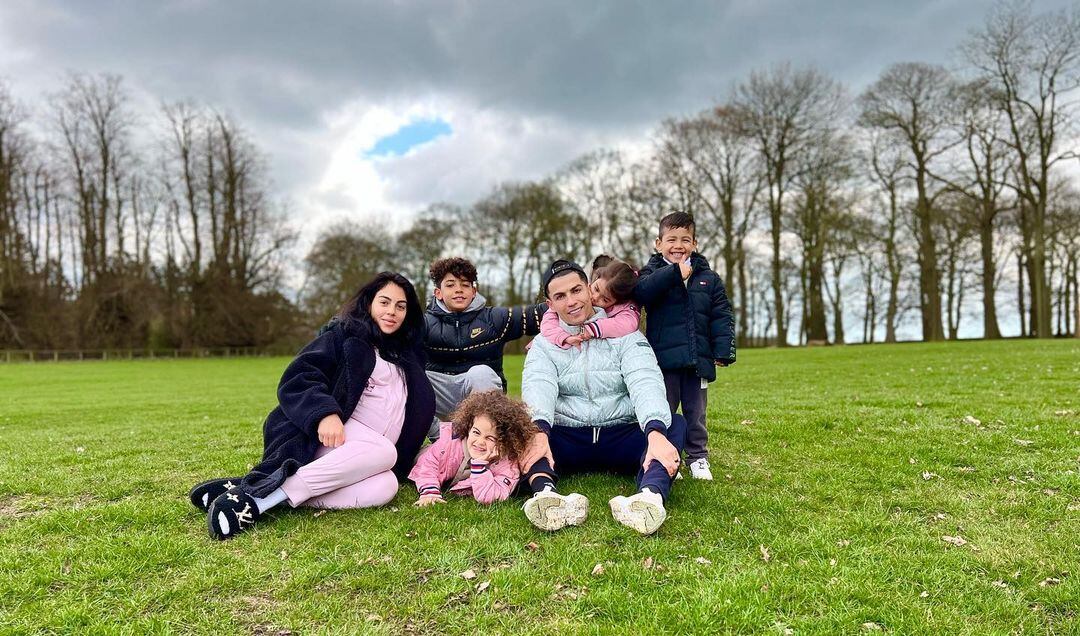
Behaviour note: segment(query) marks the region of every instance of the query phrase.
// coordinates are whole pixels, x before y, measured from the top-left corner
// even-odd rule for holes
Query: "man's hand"
[[[553,469],[555,465],[551,451],[547,434],[542,432],[537,432],[529,442],[524,453],[519,461],[519,466],[522,473],[527,472],[533,465],[537,461],[542,458],[547,458],[550,465]]]
[[[647,451],[642,465],[643,469],[647,471],[650,465],[653,460],[659,461],[664,467],[670,476],[674,477],[679,467],[680,460],[678,451],[670,442],[662,432],[653,430],[649,433]]]
[[[424,507],[436,504],[445,504],[446,502],[441,494],[421,495],[418,500],[413,505],[419,507]]]
[[[344,426],[340,418],[337,414],[331,414],[323,418],[320,422],[317,431],[319,442],[330,448],[335,448],[341,446],[345,440],[345,435]]]

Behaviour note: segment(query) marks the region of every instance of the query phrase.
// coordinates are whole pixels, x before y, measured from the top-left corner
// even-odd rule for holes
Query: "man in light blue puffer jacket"
[[[602,471],[637,475],[638,494],[615,497],[609,503],[615,519],[645,535],[656,531],[666,518],[666,501],[685,438],[686,424],[681,415],[672,415],[667,401],[663,378],[651,347],[640,331],[618,338],[594,339],[564,350],[541,337],[534,340],[526,359],[522,382],[522,395],[540,431],[521,460],[523,480],[534,494],[525,504],[526,515],[535,526],[548,531],[582,523],[587,515],[588,500],[579,494],[562,495],[556,491],[558,473]],[[543,282],[550,309],[558,314],[562,328],[576,335],[584,324],[606,316],[601,308],[593,307],[588,280],[583,270],[572,261],[558,260],[545,272]]]

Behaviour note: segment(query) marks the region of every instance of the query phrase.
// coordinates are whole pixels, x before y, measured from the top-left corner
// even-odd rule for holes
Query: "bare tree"
[[[923,340],[935,341],[944,339],[940,281],[935,233],[934,197],[941,191],[934,192],[931,165],[957,142],[948,135],[948,124],[954,101],[954,82],[944,67],[919,63],[900,63],[888,67],[874,84],[859,97],[861,125],[887,132],[907,150],[908,177],[915,183],[916,196],[913,220],[917,239]]]
[[[1014,187],[1020,199],[1019,211],[1023,236],[1023,259],[1027,270],[1031,297],[1031,332],[1038,337],[1051,337],[1051,299],[1047,263],[1049,246],[1048,207],[1053,169],[1060,162],[1076,154],[1062,143],[1075,124],[1075,99],[1070,98],[1080,85],[1080,9],[1033,15],[1030,2],[1020,1],[996,6],[980,29],[974,31],[962,47],[965,57],[979,75],[994,86],[995,104],[1005,115],[1008,125],[1007,142],[1015,156]]]
[[[813,69],[792,70],[787,64],[764,71],[754,71],[747,82],[737,85],[734,106],[739,110],[739,119],[745,126],[745,133],[755,140],[756,149],[763,166],[769,214],[772,254],[771,269],[777,345],[784,346],[787,341],[786,299],[781,240],[783,233],[784,196],[790,191],[793,176],[792,163],[808,144],[813,143],[814,136],[821,127],[836,119],[842,106],[843,91],[840,85]]]

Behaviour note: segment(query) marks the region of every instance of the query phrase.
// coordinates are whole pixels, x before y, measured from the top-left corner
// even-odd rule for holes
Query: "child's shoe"
[[[192,504],[202,512],[207,512],[211,503],[219,496],[230,489],[239,485],[242,478],[238,477],[224,478],[211,480],[200,483],[193,487],[189,493],[189,499]]]
[[[690,464],[690,468],[691,476],[695,479],[711,481],[713,478],[708,460],[704,458],[695,461]]]
[[[661,494],[646,490],[629,497],[623,496],[617,496],[611,499],[609,503],[613,516],[618,522],[644,535],[649,535],[653,533],[665,522],[667,514]]]
[[[220,540],[229,539],[253,526],[260,519],[261,514],[254,498],[239,489],[235,488],[222,494],[212,501],[208,511],[208,526],[211,537]]]
[[[588,498],[575,492],[564,496],[552,490],[547,490],[535,494],[525,502],[523,509],[527,517],[534,526],[545,531],[556,531],[568,525],[581,525],[587,517],[588,511]]]

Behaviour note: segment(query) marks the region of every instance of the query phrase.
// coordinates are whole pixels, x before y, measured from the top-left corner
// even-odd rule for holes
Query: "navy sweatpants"
[[[683,416],[687,419],[687,428],[685,450],[687,461],[691,462],[708,457],[706,418],[707,392],[701,388],[701,379],[693,368],[680,370],[663,370],[663,374],[669,406],[674,414],[681,404]]]
[[[638,424],[633,423],[618,426],[601,428],[553,426],[549,435],[549,443],[555,464],[553,480],[557,481],[558,475],[586,472],[612,472],[618,474],[635,474],[637,489],[647,487],[661,494],[666,502],[670,491],[672,479],[659,461],[653,461],[647,471],[641,467],[647,448],[647,439]],[[686,420],[680,415],[673,415],[672,423],[667,432],[667,438],[681,454],[684,447],[687,427]],[[524,492],[529,492],[527,481],[537,467],[535,466],[522,477]],[[546,465],[546,459],[539,462]]]

